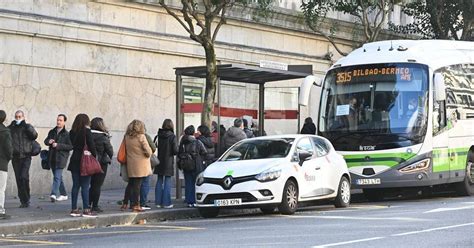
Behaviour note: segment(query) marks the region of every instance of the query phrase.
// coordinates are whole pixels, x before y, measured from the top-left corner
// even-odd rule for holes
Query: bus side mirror
[[[299,99],[299,103],[300,105],[307,106],[308,104],[312,86],[315,85],[319,87],[321,87],[322,83],[320,79],[312,75],[310,75],[306,77],[303,82],[300,86]]]
[[[435,73],[434,76],[434,84],[435,96],[434,94],[435,101],[442,101],[446,100],[446,88],[443,75],[440,73]]]

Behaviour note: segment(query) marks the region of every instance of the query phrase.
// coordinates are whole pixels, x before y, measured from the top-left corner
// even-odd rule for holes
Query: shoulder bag
[[[92,154],[89,150],[88,147],[87,143],[86,136],[84,136],[84,146],[82,156],[81,158],[80,171],[81,176],[91,176],[96,174],[103,173],[103,171],[98,161]]]

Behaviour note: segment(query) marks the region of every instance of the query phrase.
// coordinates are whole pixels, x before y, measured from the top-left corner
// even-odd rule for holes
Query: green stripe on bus
[[[378,153],[380,154],[375,154],[365,155],[367,154],[359,155],[360,154],[354,155],[343,155],[349,168],[359,166],[371,166],[380,165],[392,167],[397,165],[417,155],[413,153]]]
[[[464,170],[466,163],[466,157],[469,150],[468,146],[463,148],[454,148],[448,149],[450,148],[434,149],[433,152],[433,172],[442,172],[458,170]]]
[[[414,153],[380,153],[378,154],[370,154],[344,155],[348,167],[367,166],[375,166],[379,165],[393,167],[412,158],[417,155]],[[466,157],[469,150],[468,146],[463,148],[454,148],[450,149],[446,148],[438,149],[433,149],[433,172],[443,172],[457,170],[464,170],[466,163]],[[454,157],[449,155],[454,153]]]

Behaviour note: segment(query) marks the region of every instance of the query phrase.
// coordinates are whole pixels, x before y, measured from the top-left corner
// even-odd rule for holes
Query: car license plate
[[[381,179],[379,178],[372,178],[368,179],[358,179],[356,182],[357,185],[376,185],[381,184]]]
[[[234,206],[243,204],[241,199],[223,199],[221,200],[216,200],[214,201],[214,205],[219,207],[222,206]]]

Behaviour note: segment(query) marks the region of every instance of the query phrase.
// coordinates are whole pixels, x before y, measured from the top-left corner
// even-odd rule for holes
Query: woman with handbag
[[[96,152],[95,145],[90,128],[90,118],[85,114],[78,114],[73,123],[71,131],[69,133],[73,147],[73,151],[68,168],[72,176],[73,184],[71,192],[72,208],[70,215],[74,217],[95,217],[95,213],[90,210],[89,203],[89,189],[91,180],[91,176],[81,176],[81,162],[86,146],[93,157],[96,157]],[[79,190],[81,190],[83,209],[82,216],[77,206]]]
[[[110,165],[112,160],[111,159],[113,156],[113,148],[110,141],[110,136],[102,118],[96,116],[91,122],[92,135],[95,145],[97,154],[97,158],[99,162],[104,173],[100,173],[92,175],[90,188],[89,193],[91,211],[99,213],[104,211],[98,206],[102,186],[104,182],[106,176],[108,165]]]
[[[174,125],[171,119],[165,119],[162,125],[162,128],[158,130],[158,134],[155,138],[155,143],[157,144],[158,154],[158,158],[160,163],[154,170],[154,174],[157,174],[157,181],[155,189],[155,203],[157,208],[172,208],[173,206],[171,200],[171,177],[174,176],[174,157],[178,152],[178,148],[176,135],[174,133]]]
[[[125,136],[126,156],[126,161],[128,177],[129,178],[126,191],[129,189],[131,205],[134,212],[142,212],[143,210],[140,205],[139,199],[140,195],[140,189],[143,179],[151,174],[151,167],[150,158],[152,154],[152,150],[146,139],[145,132],[145,126],[143,122],[139,120],[133,120],[128,126]]]

